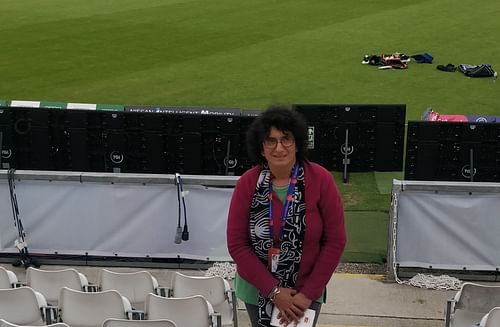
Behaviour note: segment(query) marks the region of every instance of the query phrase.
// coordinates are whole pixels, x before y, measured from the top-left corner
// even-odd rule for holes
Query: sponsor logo
[[[204,115],[208,115],[225,116],[235,116],[236,114],[235,112],[229,111],[219,111],[215,109],[216,110],[201,110],[201,114]]]
[[[202,108],[204,109],[193,107],[170,107],[148,106],[140,106],[136,107],[132,106],[128,106],[124,108],[126,112],[149,113],[173,114],[196,115],[221,116],[232,116],[230,117],[240,116],[240,109],[236,108]]]
[[[315,147],[314,139],[315,137],[315,127],[313,126],[308,126],[307,129],[307,143],[308,141],[307,148],[310,149],[314,149]]]
[[[348,144],[346,150],[346,145],[344,144],[342,144],[340,148],[341,152],[341,153],[345,155],[347,152],[347,155],[349,155],[353,153],[354,151],[354,146]]]
[[[110,155],[110,159],[113,163],[118,164],[122,163],[124,160],[124,155],[118,151],[112,151]]]
[[[12,154],[12,150],[10,149],[2,149],[1,153],[1,157],[5,159],[7,159],[11,158]]]
[[[230,169],[232,169],[236,167],[238,162],[236,158],[225,158],[224,161],[224,165]]]
[[[464,165],[461,170],[461,173],[463,177],[469,179],[471,176],[471,172],[470,165]],[[475,168],[474,168],[473,175],[474,177],[477,173],[477,169]]]

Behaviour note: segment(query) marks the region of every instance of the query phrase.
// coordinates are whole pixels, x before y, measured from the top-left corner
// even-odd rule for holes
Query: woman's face
[[[294,138],[292,133],[287,131],[283,132],[273,127],[272,127],[268,136],[263,142],[262,146],[263,148],[263,155],[266,159],[271,170],[276,169],[291,169],[296,161],[296,153],[297,149]]]

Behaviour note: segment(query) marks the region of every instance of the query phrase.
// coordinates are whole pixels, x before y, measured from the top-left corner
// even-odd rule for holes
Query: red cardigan
[[[336,268],[339,262],[346,243],[346,236],[342,201],[330,172],[318,164],[308,162],[304,164],[305,174],[306,226],[302,257],[295,289],[312,300],[319,298]],[[228,249],[230,254],[237,266],[238,274],[245,280],[256,287],[262,295],[267,295],[279,281],[273,276],[255,254],[251,244],[249,226],[249,216],[250,206],[261,168],[257,166],[250,169],[241,176],[236,185],[232,197],[228,216],[227,237]],[[276,200],[273,203],[273,219],[275,219],[275,226],[279,226],[283,205],[282,201]],[[274,230],[279,233],[279,228]]]

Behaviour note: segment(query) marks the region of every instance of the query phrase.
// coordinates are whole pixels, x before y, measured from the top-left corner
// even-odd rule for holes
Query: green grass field
[[[228,0],[195,1],[191,0],[42,0],[0,0],[0,39],[2,43],[0,54],[0,99],[41,100],[88,103],[234,106],[244,108],[262,108],[272,103],[407,103],[409,119],[418,119],[425,108],[430,105],[439,113],[467,113],[498,114],[500,110],[500,88],[490,79],[468,79],[460,73],[447,73],[436,70],[436,64],[489,63],[500,70],[500,44],[498,40],[500,3],[496,0],[474,1],[431,0],[343,1],[319,0],[258,0],[250,1]],[[411,54],[427,52],[435,56],[434,65],[411,63],[408,70],[382,71],[360,64],[364,54],[396,52]]]
[[[447,73],[436,70],[437,64],[488,63],[500,71],[500,44],[498,40],[500,4],[498,0],[472,1],[432,0],[340,1],[324,0],[258,0],[250,1],[228,0],[85,0],[0,0],[0,99],[120,104],[134,104],[263,108],[274,103],[403,103],[407,105],[407,119],[419,119],[422,112],[430,105],[439,113],[500,115],[500,83],[491,78],[477,79],[466,78],[459,72]],[[349,241],[344,260],[382,262],[385,256],[391,178],[402,178],[401,173],[378,173],[352,174],[349,184],[342,184],[340,172],[335,174],[345,202]],[[428,52],[434,56],[434,64],[410,64],[407,70],[382,70],[360,64],[364,54],[402,52],[410,55]]]

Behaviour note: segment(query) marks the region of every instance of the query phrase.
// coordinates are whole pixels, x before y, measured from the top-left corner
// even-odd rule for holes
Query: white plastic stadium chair
[[[2,266],[0,266],[0,289],[11,288],[16,287],[19,282],[17,277],[15,273],[7,269]]]
[[[495,307],[489,311],[489,313],[484,316],[480,323],[480,327],[496,327],[500,326],[500,307]]]
[[[469,282],[465,282],[452,299],[448,300],[446,314],[445,327],[470,327],[479,323],[483,316],[488,313],[491,309],[500,305],[500,286],[483,285]]]
[[[0,319],[0,327],[33,327],[33,325],[19,325],[11,323],[2,319]],[[45,327],[70,327],[70,326],[64,323],[55,323],[53,324],[52,324],[44,326]]]
[[[131,320],[115,319],[111,318],[104,321],[102,327],[178,327],[173,321],[167,319],[149,320]]]
[[[231,289],[229,282],[221,277],[215,276],[208,277],[202,276],[190,276],[177,272],[172,275],[172,297],[186,297],[196,295],[202,295],[212,305],[215,312],[221,315],[223,326],[238,326],[237,320],[236,305],[237,301]]]
[[[62,322],[66,323],[72,327],[101,327],[104,321],[109,318],[127,319],[131,311],[131,307],[130,302],[117,291],[112,290],[101,292],[82,292],[63,287],[61,290],[59,299],[60,315]]]
[[[147,294],[152,293],[156,293],[158,289],[158,283],[156,278],[146,271],[128,272],[115,272],[104,269],[102,269],[99,274],[99,279],[98,284],[101,291],[111,290],[113,289],[118,291],[121,295],[126,297],[134,308],[143,309]]]
[[[22,287],[18,288],[0,289],[0,319],[3,319],[11,323],[22,325],[45,325],[44,313],[47,306],[47,304],[43,296],[39,293],[28,287]]]
[[[161,297],[151,293],[146,297],[145,308],[146,316],[148,320],[167,319],[174,321],[177,327],[209,327],[214,325],[213,322],[215,315],[212,307],[209,302],[207,302],[203,296],[199,295],[183,298],[173,298]]]
[[[43,294],[47,302],[52,305],[57,305],[59,300],[60,291],[64,286],[75,290],[85,291],[89,284],[87,278],[81,273],[76,270],[71,268],[59,270],[45,270],[29,267],[26,272],[26,284],[35,290]]]

